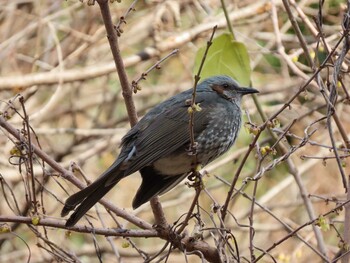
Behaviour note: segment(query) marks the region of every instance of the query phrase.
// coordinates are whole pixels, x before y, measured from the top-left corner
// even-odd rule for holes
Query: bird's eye
[[[223,84],[224,89],[225,88],[228,88],[230,86],[227,84]]]

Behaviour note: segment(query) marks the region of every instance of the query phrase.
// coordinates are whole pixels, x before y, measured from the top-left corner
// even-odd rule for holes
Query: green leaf
[[[316,225],[320,227],[322,231],[328,231],[330,228],[330,226],[327,220],[324,216],[320,215],[318,219],[315,222]]]
[[[202,79],[212,76],[219,75],[226,75],[231,77],[238,81],[242,86],[250,86],[250,77],[251,73],[250,62],[246,46],[242,43],[234,40],[231,34],[227,33],[224,33],[213,40],[213,42],[209,49],[202,71],[200,75]],[[195,61],[194,74],[197,74],[200,65],[206,48],[206,46],[199,49],[196,55]]]

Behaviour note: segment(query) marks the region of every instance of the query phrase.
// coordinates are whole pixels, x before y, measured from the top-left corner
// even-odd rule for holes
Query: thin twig
[[[108,42],[109,40],[110,48],[112,53],[122,89],[122,92],[128,115],[131,126],[134,126],[138,121],[136,110],[132,96],[132,92],[130,84],[126,73],[124,64],[119,47],[118,38],[117,34],[113,25],[109,5],[109,1],[102,0],[98,0],[98,2],[103,19],[107,34]]]
[[[143,230],[139,229],[135,230],[129,229],[98,228],[94,227],[75,225],[77,226],[70,227],[69,231],[73,231],[83,233],[92,233],[105,236],[110,236],[133,237],[159,237],[156,231],[152,229]],[[53,227],[62,229],[66,229],[65,223],[63,220],[59,220],[46,218],[41,218],[37,224],[34,225],[41,226]],[[28,224],[34,226],[32,217],[18,216],[0,216],[0,222],[19,222],[23,224]]]
[[[192,93],[192,97],[190,107],[192,109],[190,112],[189,128],[190,134],[190,145],[189,152],[193,155],[194,161],[194,166],[198,165],[197,164],[196,145],[194,133],[194,115],[196,110],[198,110],[196,106],[196,93],[197,85],[201,77],[200,76],[205,61],[215,33],[217,26],[214,26],[213,29],[211,36],[208,42],[207,43],[206,49],[203,56],[197,73],[194,78],[194,84]]]
[[[221,1],[221,5],[223,9],[226,21],[227,27],[229,30],[234,40],[235,38],[232,25],[230,20],[226,5],[224,0],[219,0]]]
[[[182,221],[180,228],[176,231],[178,235],[179,234],[185,229],[188,224],[188,222],[192,216],[192,214],[196,204],[197,204],[201,191],[202,184],[202,180],[198,181],[200,182],[196,182],[193,184],[201,184],[198,186],[196,185],[195,187],[196,193],[195,191],[195,196],[193,199],[190,207],[183,222]]]
[[[138,121],[137,113],[134,102],[132,96],[132,91],[131,87],[129,83],[124,64],[119,47],[118,36],[116,31],[113,25],[108,2],[103,0],[98,0],[98,2],[106,29],[108,37],[108,39],[115,63],[119,78],[122,89],[122,92],[128,115],[131,126],[134,126]],[[152,211],[154,212],[154,216],[159,219],[156,221],[166,222],[163,212],[160,205],[158,205],[159,202],[158,197],[153,197],[151,201]]]
[[[12,88],[23,87],[29,87],[35,85],[40,85],[39,88],[44,88],[51,84],[56,84],[61,80],[65,83],[86,80],[106,75],[115,72],[115,62],[111,63],[103,64],[76,69],[65,70],[64,72],[42,72],[23,75],[0,77],[0,90],[8,90]],[[150,46],[145,48],[137,54],[125,58],[124,63],[126,67],[133,66],[144,60],[147,60],[156,56],[161,52],[165,52],[184,45],[184,44],[189,43],[204,33],[212,30],[213,26],[216,25],[220,28],[224,28],[228,25],[224,17],[214,21],[211,21],[205,24],[201,24],[185,31],[172,35],[163,41],[155,48]],[[231,13],[230,16],[231,20],[236,19],[242,19],[250,17],[258,12],[266,5],[265,1],[259,1],[246,7],[243,7],[236,11]],[[7,43],[4,42],[0,44],[0,50],[2,50],[2,46]],[[54,19],[50,15],[47,19]],[[79,7],[80,2],[78,5],[73,5]],[[42,24],[45,21],[41,21]]]
[[[51,158],[51,157],[34,144],[32,144],[32,151],[37,155],[45,162],[60,174],[64,178],[79,188],[82,189],[86,187],[86,185],[76,178],[73,174]],[[124,210],[117,207],[113,204],[105,199],[101,199],[99,202],[105,206],[108,209],[112,211],[117,215],[129,221],[143,229],[152,229],[152,225],[141,219],[129,213]],[[0,126],[4,128],[8,132],[18,140],[25,142],[23,135],[20,134],[17,129],[10,124],[0,115]]]
[[[314,64],[307,46],[307,44],[302,33],[298,24],[290,8],[288,0],[282,0],[284,6],[287,12],[289,19],[289,21],[291,21],[294,31],[304,52],[304,54],[310,67],[314,68]]]
[[[136,92],[140,89],[139,85],[138,85],[141,80],[145,80],[147,75],[155,68],[160,69],[160,64],[172,56],[177,54],[179,51],[179,49],[175,49],[163,58],[158,61],[148,69],[144,72],[141,75],[138,79],[132,81],[131,85],[134,93],[138,93]]]
[[[193,159],[193,173],[190,178],[194,178],[195,184],[196,193],[186,217],[177,233],[181,233],[187,225],[190,218],[191,218],[194,207],[198,200],[202,187],[202,182],[198,170],[197,166],[198,162],[197,157],[197,152],[194,131],[194,114],[198,109],[198,105],[196,105],[196,93],[197,85],[200,79],[200,75],[210,47],[217,28],[217,26],[214,26],[211,36],[207,43],[206,49],[203,56],[197,73],[194,78],[195,78],[192,94],[192,98],[190,106],[191,111],[189,111],[190,118],[189,123],[190,143],[189,152]]]
[[[133,11],[135,11],[135,6],[138,1],[139,0],[134,0],[126,11],[123,16],[121,16],[116,26],[115,25],[115,29],[119,38],[122,33],[123,33],[123,30],[121,28],[123,24],[126,24],[126,19],[129,14]]]
[[[198,201],[199,196],[202,189],[202,181],[199,173],[197,170],[197,158],[196,145],[194,131],[194,115],[197,108],[195,102],[197,85],[200,79],[200,75],[209,50],[214,36],[217,28],[217,25],[213,29],[211,36],[207,43],[206,49],[203,56],[197,73],[195,76],[195,80],[193,89],[192,94],[192,98],[190,107],[191,107],[189,124],[190,136],[190,147],[189,151],[193,157],[193,165],[194,165],[193,169],[196,193],[185,219],[182,223],[181,227],[177,231],[178,235],[184,230],[187,225],[190,218],[195,207],[195,205]]]
[[[341,71],[341,67],[350,48],[350,38],[349,34],[350,28],[350,0],[347,0],[347,10],[344,15],[342,23],[344,40],[343,41],[343,46],[339,56],[336,60],[331,83],[331,87],[330,98],[335,105],[337,98],[337,87],[338,81],[342,78]],[[345,205],[344,231],[343,238],[346,244],[350,244],[350,222],[350,205]],[[339,170],[342,175],[343,183],[347,180],[347,182],[345,185],[345,190],[347,193],[347,199],[350,200],[350,180],[349,176],[346,177],[337,149],[334,149],[334,154],[335,154]],[[350,149],[350,144],[349,139],[346,134],[345,129],[343,125],[340,121],[337,115],[333,114],[333,118],[344,141],[347,149]],[[350,254],[347,252],[341,260],[342,263],[350,262]],[[333,147],[336,147],[334,142],[333,133],[331,133],[331,127],[329,127],[329,131],[332,141]],[[331,111],[332,110],[329,106],[328,110]],[[331,125],[331,121],[329,121],[329,125]]]
[[[331,52],[327,56],[323,62],[318,69],[314,72],[291,98],[278,110],[271,116],[261,125],[258,128],[257,134],[255,136],[241,162],[234,176],[233,181],[224,204],[222,208],[222,219],[224,220],[230,200],[234,191],[234,188],[238,180],[239,176],[248,157],[255,146],[255,144],[260,136],[262,131],[266,129],[268,123],[279,116],[286,108],[290,107],[291,103],[298,97],[315,78],[317,74],[321,72],[321,71],[326,65],[329,59],[333,56],[336,49],[340,44],[343,38],[341,37]]]
[[[29,121],[29,117],[28,117],[24,103],[24,98],[20,95],[19,100],[21,104],[24,116],[23,119],[27,137],[28,143],[27,142],[28,149],[28,153],[29,171],[26,171],[30,173],[32,191],[30,195],[32,204],[31,204],[34,210],[34,214],[36,215],[38,213],[37,208],[36,192],[35,187],[35,182],[33,164],[33,152],[32,148],[31,137]]]
[[[310,221],[309,221],[293,230],[289,234],[273,244],[272,246],[265,250],[265,252],[258,256],[252,263],[258,262],[267,252],[269,252],[276,247],[281,244],[286,240],[293,236],[302,229],[306,227],[307,226],[315,224],[319,219],[321,217],[325,217],[329,216],[334,213],[335,214],[339,213],[340,210],[346,205],[350,203],[350,200],[348,200],[344,202],[336,206],[336,207],[329,211],[320,215],[320,216]]]

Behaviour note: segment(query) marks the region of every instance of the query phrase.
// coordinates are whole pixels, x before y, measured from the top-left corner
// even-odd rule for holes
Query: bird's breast
[[[196,136],[195,140],[197,144],[197,162],[203,166],[206,165],[227,151],[234,143],[237,137],[241,124],[241,116],[239,111],[237,114],[225,114],[222,116],[218,116],[209,121],[208,126],[200,133]],[[163,157],[159,159],[152,164],[155,169],[166,176],[177,176],[185,173],[189,173],[193,167],[194,157],[188,154],[189,145],[185,144],[177,150],[171,154]]]

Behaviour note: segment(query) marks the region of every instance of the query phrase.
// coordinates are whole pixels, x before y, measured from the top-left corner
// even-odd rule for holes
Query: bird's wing
[[[133,139],[123,148],[121,154],[125,155],[124,150],[129,152],[127,160],[127,166],[124,171],[124,176],[135,172],[165,156],[169,155],[181,147],[189,145],[190,139],[190,134],[189,125],[190,115],[188,112],[188,104],[187,106],[184,100],[173,105],[154,118],[147,127],[145,127],[134,135]],[[208,115],[213,114],[214,107],[213,103],[209,103],[203,99],[203,95],[199,94],[196,99],[197,103],[200,103],[201,111],[196,111],[194,114],[194,124],[193,128],[195,137],[197,135],[207,127]],[[115,183],[112,177],[107,181],[107,185]],[[133,147],[129,147],[131,143]]]

